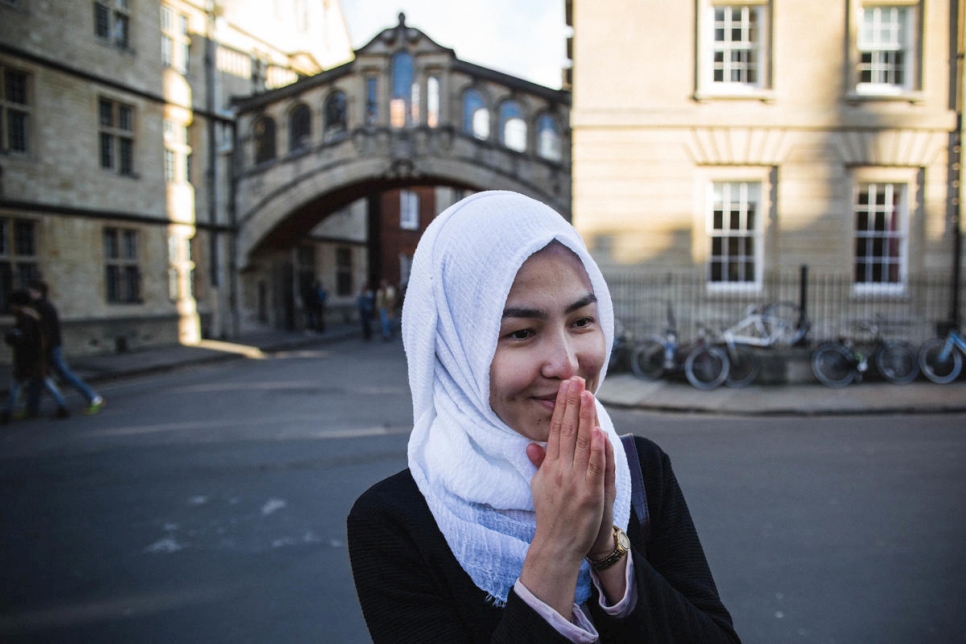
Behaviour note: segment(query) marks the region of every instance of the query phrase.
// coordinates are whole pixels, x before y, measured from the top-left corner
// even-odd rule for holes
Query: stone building
[[[71,353],[119,351],[149,344],[197,340],[203,332],[212,336],[232,336],[239,325],[234,318],[233,203],[230,171],[234,153],[233,98],[271,90],[349,60],[353,54],[338,0],[85,0],[67,3],[44,0],[0,0],[0,309],[8,292],[41,275],[51,286],[51,298],[61,307],[66,343]],[[334,223],[335,234],[351,241],[356,232]]]
[[[237,141],[234,185],[240,289],[239,314],[243,328],[250,324],[291,325],[299,320],[299,290],[312,273],[298,268],[302,261],[293,248],[308,236],[327,243],[315,251],[324,266],[354,266],[363,272],[361,279],[342,281],[354,294],[366,279],[374,284],[384,277],[404,289],[415,244],[433,216],[470,191],[510,189],[544,201],[570,217],[569,92],[551,89],[464,61],[415,27],[407,25],[402,13],[396,26],[385,29],[356,51],[352,61],[290,85],[235,101]],[[330,233],[333,220],[355,221],[356,230],[365,230],[366,245],[341,243]]]
[[[948,314],[949,289],[926,316],[915,290],[930,274],[946,277],[955,299],[955,252],[962,204],[959,200],[962,93],[963,4],[962,0],[697,0],[690,2],[566,1],[573,37],[568,47],[574,64],[564,77],[572,79],[573,220],[600,260],[614,271],[622,269],[657,272],[691,269],[699,275],[700,301],[769,297],[769,276],[780,268],[807,265],[813,274],[839,275],[836,317],[858,301],[888,303],[892,315],[920,318],[920,335]],[[836,318],[827,328],[834,331],[844,320]]]

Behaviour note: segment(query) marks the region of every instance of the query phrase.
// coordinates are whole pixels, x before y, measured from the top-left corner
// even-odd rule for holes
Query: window
[[[378,102],[377,79],[373,77],[366,78],[367,88],[366,115],[366,125],[374,125],[378,123]]]
[[[888,286],[899,287],[903,284],[905,270],[907,233],[907,185],[899,183],[861,183],[856,186],[853,205],[855,226],[855,252],[854,281],[857,286],[877,287]]]
[[[347,247],[336,247],[336,294],[339,296],[349,296],[353,294],[352,273],[352,249]]]
[[[165,66],[173,68],[184,75],[189,70],[190,54],[189,20],[187,15],[179,14],[169,7],[161,6],[162,55],[162,61]]]
[[[419,197],[417,193],[409,190],[400,190],[400,228],[408,230],[419,230]]]
[[[505,101],[500,108],[501,138],[504,145],[513,150],[520,152],[525,152],[527,148],[527,125],[523,118],[523,113],[518,104],[514,101]]]
[[[917,56],[914,47],[916,28],[913,6],[866,6],[861,8],[861,16],[858,26],[858,59],[856,92],[864,94],[896,94],[917,89],[915,81]]]
[[[128,49],[130,45],[130,22],[128,0],[100,0],[94,2],[94,30],[96,37],[123,49]]]
[[[761,251],[761,184],[752,182],[716,182],[711,184],[710,206],[707,221],[707,230],[710,240],[710,250],[708,262],[708,280],[710,284],[751,286],[760,283],[760,262],[758,258]]]
[[[136,230],[106,227],[104,231],[105,281],[105,290],[106,298],[109,303],[140,303],[140,273],[138,263],[138,238]]]
[[[165,150],[164,151],[164,173],[166,182],[173,183],[191,183],[190,169],[191,149],[189,145],[189,135],[187,126],[165,118],[163,125]]]
[[[6,153],[10,152],[23,154],[29,152],[28,129],[30,111],[28,97],[28,77],[26,73],[5,67],[0,66],[0,129],[0,152]]]
[[[275,159],[276,155],[275,138],[275,123],[273,119],[264,115],[256,121],[253,129],[255,152],[255,165],[260,164]]]
[[[134,128],[134,108],[130,106],[108,99],[100,98],[98,107],[100,154],[100,164],[102,168],[115,171],[122,175],[129,176],[134,174],[133,160]]]
[[[0,306],[0,310],[6,310],[7,297],[11,291],[26,288],[31,281],[39,277],[36,254],[35,223],[29,220],[0,218]]]
[[[175,301],[180,299],[193,297],[193,271],[194,265],[192,261],[191,246],[191,239],[177,235],[169,235],[168,240],[168,250],[169,262],[168,275],[169,279],[168,286],[170,300]]]
[[[554,118],[548,114],[544,114],[538,119],[537,126],[537,152],[540,157],[553,161],[561,161],[561,148],[559,130],[556,122]]]
[[[405,52],[397,52],[392,58],[392,93],[390,103],[390,125],[395,128],[400,128],[412,123],[414,113],[418,118],[418,88],[415,90],[417,94],[416,101],[413,101],[414,83],[414,70],[412,56]]]
[[[489,112],[486,103],[479,92],[474,89],[468,89],[464,96],[464,131],[468,132],[478,139],[485,140],[489,138]]]
[[[330,95],[325,103],[324,118],[325,137],[327,140],[335,135],[347,132],[347,121],[346,100],[345,93],[338,91]]]
[[[440,113],[440,83],[438,77],[430,76],[427,82],[427,124],[430,128],[434,128],[439,125]]]
[[[308,149],[311,143],[311,111],[308,106],[301,104],[293,108],[289,116],[289,152],[293,153]]]
[[[702,12],[702,37],[699,43],[700,74],[699,79],[699,94],[706,93],[713,95],[738,95],[758,94],[770,88],[770,46],[769,2],[748,2],[732,4],[712,4],[711,0],[702,0],[705,8]]]

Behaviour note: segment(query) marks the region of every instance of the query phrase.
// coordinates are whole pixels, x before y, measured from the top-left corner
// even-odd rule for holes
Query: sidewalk
[[[772,414],[819,415],[895,413],[943,413],[966,412],[966,375],[947,385],[937,385],[922,379],[904,386],[878,382],[866,382],[839,389],[830,389],[816,382],[803,379],[789,385],[755,385],[742,389],[720,388],[711,392],[697,390],[685,381],[665,380],[650,382],[641,380],[628,373],[608,375],[598,396],[603,403],[617,407],[671,412],[740,415],[768,415]],[[68,357],[72,370],[91,384],[196,365],[240,358],[265,358],[276,352],[323,345],[358,338],[360,334],[356,325],[332,326],[324,335],[297,331],[267,331],[251,334],[230,342],[207,340],[195,346],[175,345],[100,356]],[[5,396],[10,377],[10,366],[0,366],[0,392]]]

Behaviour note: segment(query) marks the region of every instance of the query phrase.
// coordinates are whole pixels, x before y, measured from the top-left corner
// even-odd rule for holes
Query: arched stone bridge
[[[569,218],[571,207],[569,92],[551,89],[458,59],[453,50],[442,47],[418,30],[407,26],[402,14],[398,26],[384,31],[355,53],[354,61],[290,85],[237,102],[236,211],[238,230],[237,258],[243,269],[260,250],[288,248],[325,217],[361,197],[392,188],[419,185],[444,185],[473,190],[506,189],[524,193],[547,203]]]

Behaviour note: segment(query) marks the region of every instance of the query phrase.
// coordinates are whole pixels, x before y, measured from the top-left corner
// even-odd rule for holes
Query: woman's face
[[[575,375],[585,378],[587,390],[595,391],[606,355],[604,334],[599,322],[596,300],[588,275],[578,257],[564,246],[554,243],[528,258],[517,273],[505,304],[498,343],[490,369],[490,406],[508,426],[533,441],[547,441],[549,425],[560,382]]]

